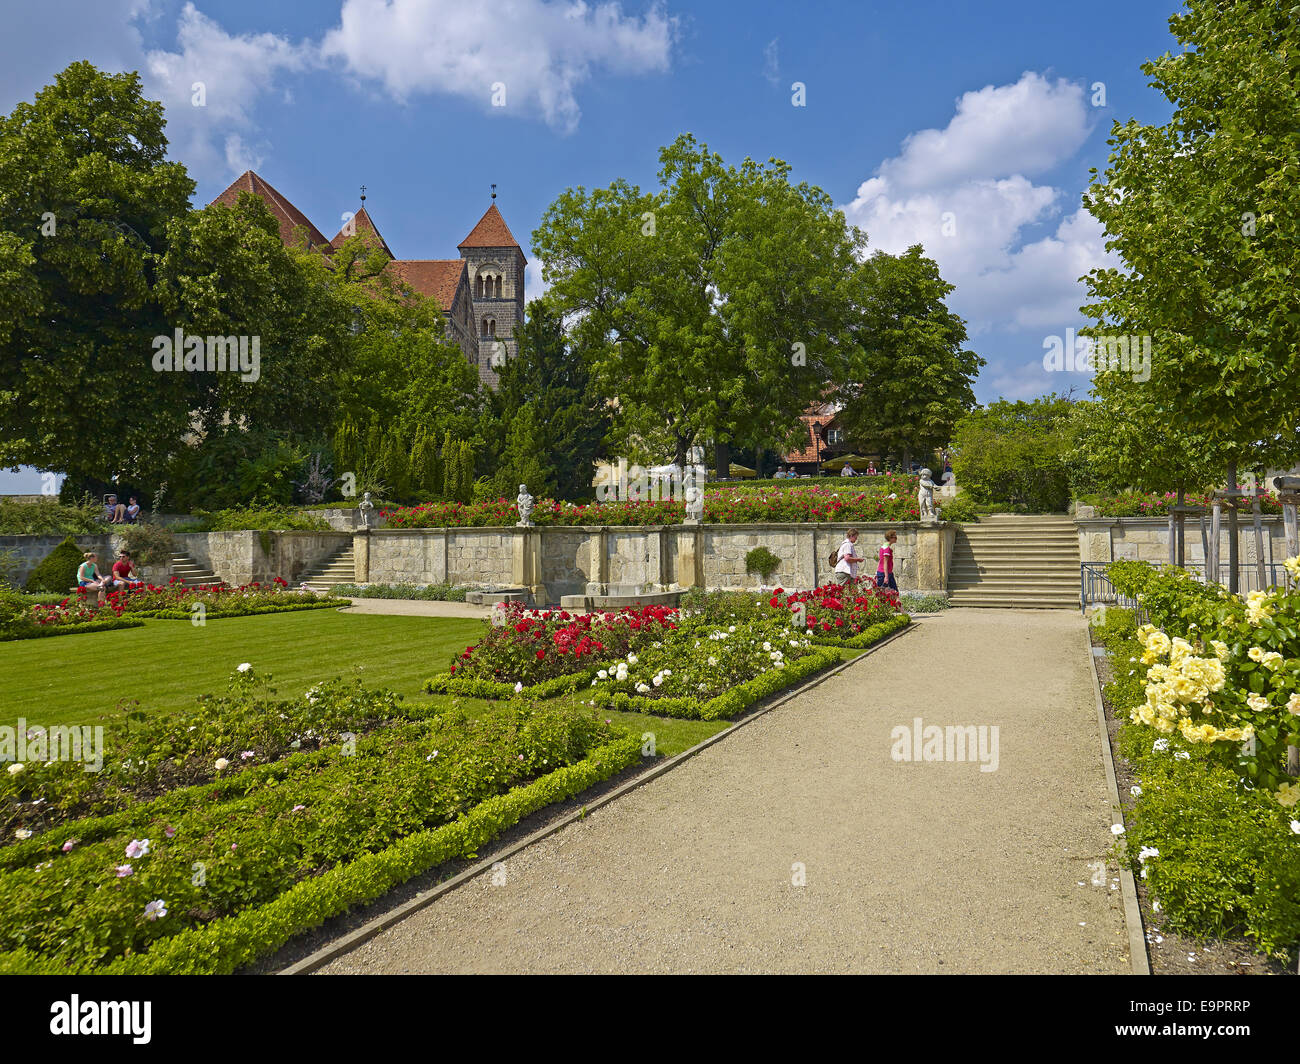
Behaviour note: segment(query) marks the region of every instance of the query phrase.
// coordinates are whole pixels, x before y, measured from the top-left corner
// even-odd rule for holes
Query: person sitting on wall
[[[125,510],[125,516],[127,523],[137,524],[141,510],[137,497],[131,496],[128,505]]]
[[[107,582],[117,588],[121,588],[139,585],[142,581],[127,550],[123,549],[119,553],[117,561],[113,564],[110,577]]]
[[[109,494],[104,497],[103,520],[111,524],[120,524],[125,523],[125,506],[119,503],[115,494]]]
[[[99,572],[97,566],[97,555],[93,552],[88,552],[83,555],[85,561],[77,568],[76,579],[78,589],[86,592],[93,591],[97,592],[97,600],[99,605],[105,605],[105,585],[107,581]]]

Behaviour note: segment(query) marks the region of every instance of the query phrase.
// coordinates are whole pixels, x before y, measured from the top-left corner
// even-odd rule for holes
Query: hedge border
[[[147,953],[127,955],[83,974],[230,974],[276,951],[294,936],[352,908],[370,901],[435,866],[474,851],[536,810],[573,796],[633,765],[641,758],[641,739],[630,735],[592,750],[583,761],[554,771],[521,788],[489,798],[452,823],[411,835],[376,853],[368,854],[297,884],[267,904],[158,940]],[[56,962],[21,950],[0,954],[0,972],[10,974],[75,974]]]
[[[847,639],[835,640],[823,637],[811,637],[814,644],[852,649],[864,649],[871,646],[893,632],[905,627],[912,621],[909,614],[899,614],[876,624]]]
[[[549,699],[581,689],[595,676],[595,667],[589,667],[580,672],[566,674],[545,680],[517,691],[513,684],[480,678],[458,679],[450,674],[441,674],[426,681],[424,691],[434,694],[449,694],[493,700],[503,700],[515,698]]]
[[[0,642],[5,642],[44,637],[91,633],[97,631],[142,627],[144,623],[142,619],[118,617],[114,617],[68,625],[37,625],[34,629],[15,634],[0,635]]]
[[[204,611],[204,620],[240,617],[328,608],[343,608],[350,604],[349,600],[340,598],[326,601],[302,602],[283,605],[276,605],[231,612]],[[194,616],[188,609],[163,609],[150,611],[133,612],[132,616],[150,619],[179,620],[190,620]]]

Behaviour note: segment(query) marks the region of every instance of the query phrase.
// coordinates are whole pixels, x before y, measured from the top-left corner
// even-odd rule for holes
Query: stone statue
[[[529,494],[525,484],[520,484],[517,499],[517,503],[519,515],[518,527],[532,527],[531,515],[534,504],[534,498]]]
[[[371,501],[371,492],[367,491],[363,493],[363,499],[358,505],[362,527],[367,529],[371,528],[372,512],[374,509],[374,505]]]
[[[685,509],[685,524],[699,524],[703,522],[706,472],[701,465],[692,465],[687,467],[683,477]]]
[[[931,477],[931,470],[924,468],[920,471],[918,497],[921,521],[931,522],[937,520],[937,516],[934,503],[934,491],[935,485]]]

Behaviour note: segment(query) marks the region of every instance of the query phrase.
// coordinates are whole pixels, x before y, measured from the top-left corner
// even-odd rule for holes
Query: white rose
[[[627,658],[627,664],[631,665],[635,665],[638,660],[635,654],[629,654]]]
[[[224,758],[218,758],[215,763],[216,771],[222,771],[229,766],[229,761]]]
[[[25,764],[22,762],[16,762],[10,765],[9,765],[7,770],[10,775],[17,775],[25,770]]]
[[[604,669],[600,669],[597,675],[600,680],[608,680],[608,671]]]
[[[251,663],[246,662],[241,664],[237,667],[237,671],[241,672],[245,672],[252,668]]]

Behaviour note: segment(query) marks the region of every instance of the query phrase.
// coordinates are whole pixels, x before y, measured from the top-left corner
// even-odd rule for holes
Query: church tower
[[[515,338],[524,321],[525,296],[524,292],[526,259],[494,202],[458,248],[467,270],[478,340],[478,371],[481,382],[495,388],[499,380],[497,371],[507,358],[513,357],[517,350]]]

